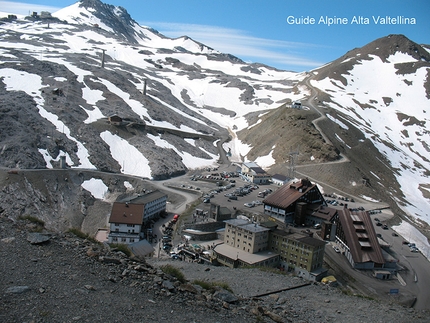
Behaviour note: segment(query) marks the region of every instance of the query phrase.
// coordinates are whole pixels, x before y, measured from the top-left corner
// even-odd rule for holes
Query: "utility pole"
[[[104,68],[105,56],[105,51],[107,50],[103,49],[102,50],[102,56],[101,63],[101,67]]]
[[[142,80],[144,81],[143,86],[143,95],[146,96],[147,88],[147,79]]]

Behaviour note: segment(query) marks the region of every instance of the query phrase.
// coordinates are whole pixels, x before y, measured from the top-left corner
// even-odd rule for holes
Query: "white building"
[[[157,190],[149,193],[119,202],[115,202],[113,205],[109,221],[110,225],[110,230],[108,238],[108,243],[116,243],[131,244],[139,241],[145,238],[144,230],[152,220],[158,218],[158,216],[166,211],[167,195]]]
[[[109,221],[110,225],[110,230],[108,238],[108,243],[117,243],[128,244],[137,242],[144,238],[143,228],[144,218],[144,205],[140,204],[119,203],[115,202],[113,205]]]
[[[254,162],[246,162],[242,164],[241,171],[242,175],[249,181],[255,184],[266,184],[270,182],[271,176],[267,173],[259,166]]]

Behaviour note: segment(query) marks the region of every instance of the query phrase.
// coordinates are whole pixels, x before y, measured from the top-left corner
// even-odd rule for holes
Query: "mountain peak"
[[[123,7],[106,4],[99,0],[82,0],[70,6],[57,11],[54,16],[70,23],[86,25],[96,26],[114,33],[132,43],[138,42],[134,28],[137,24]]]
[[[317,70],[318,72],[316,79],[320,80],[326,77],[339,78],[341,74],[349,74],[349,71],[353,69],[354,65],[359,64],[364,60],[371,60],[375,56],[380,58],[383,63],[390,63],[389,57],[400,53],[408,55],[410,58],[409,66],[411,63],[413,67],[408,68],[408,71],[402,69],[402,72],[411,73],[423,64],[428,64],[430,61],[430,53],[422,46],[412,41],[402,34],[392,34],[387,36],[377,39],[369,43],[362,47],[351,50],[339,58],[324,66]],[[397,68],[399,69],[402,67],[398,64]],[[413,64],[414,62],[420,64]]]
[[[390,34],[390,35],[377,39],[371,42],[362,48],[363,54],[371,54],[372,52],[380,57],[384,62],[390,56],[395,54],[399,52],[404,53],[409,55],[417,60],[422,60],[430,62],[430,56],[429,52],[425,50],[422,46],[412,41],[404,35],[400,34]]]

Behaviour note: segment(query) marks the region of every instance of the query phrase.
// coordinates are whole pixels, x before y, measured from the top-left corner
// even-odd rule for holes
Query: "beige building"
[[[268,243],[268,238],[270,229],[266,228],[260,226],[255,223],[250,223],[249,221],[240,219],[225,220],[226,225],[225,230],[224,243],[238,249],[245,251],[249,253],[255,253],[263,251],[267,249]]]
[[[268,246],[269,236],[270,229],[263,227],[244,219],[231,219],[225,221],[224,244],[217,245],[214,249],[217,255],[217,258],[220,263],[230,267],[247,266],[268,266],[275,267],[279,265],[279,254],[274,254],[267,250]]]

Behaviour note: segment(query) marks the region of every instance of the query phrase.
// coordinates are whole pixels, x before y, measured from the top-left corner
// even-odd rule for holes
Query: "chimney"
[[[129,203],[127,201],[125,204],[126,207],[129,207]]]

